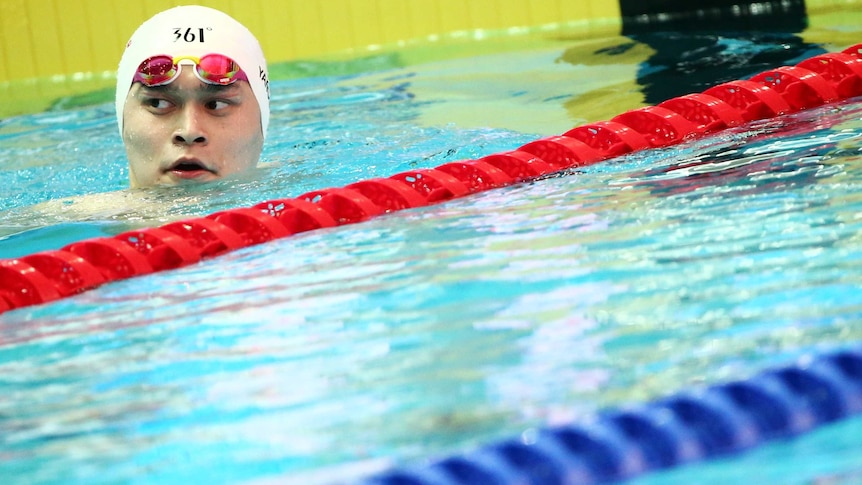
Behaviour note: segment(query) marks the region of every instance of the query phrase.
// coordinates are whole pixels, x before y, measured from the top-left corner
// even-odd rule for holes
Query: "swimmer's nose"
[[[197,113],[192,109],[186,109],[182,117],[179,125],[174,133],[173,138],[174,143],[183,145],[202,144],[206,144],[208,140],[204,129],[199,120]]]

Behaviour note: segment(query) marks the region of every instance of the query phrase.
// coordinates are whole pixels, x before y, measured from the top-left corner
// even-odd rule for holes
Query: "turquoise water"
[[[862,237],[861,102],[852,100],[665,149],[638,153],[546,179],[382,217],[361,224],[313,232],[245,249],[183,269],[113,283],[73,298],[0,315],[0,475],[10,483],[340,483],[392,466],[456,452],[545,425],[581,419],[602,408],[647,400],[691,387],[751,375],[766,367],[862,340]],[[559,62],[564,53],[590,47],[570,44],[358,75],[274,82],[274,115],[263,167],[257,174],[204,187],[128,191],[122,150],[110,105],[3,120],[0,124],[0,187],[3,191],[1,256],[10,257],[124,229],[302,193],[309,190],[507,150],[584,122],[561,106],[583,94],[578,80],[599,78],[610,86],[635,72],[608,55],[603,66]],[[862,473],[860,421],[852,418],[794,440],[757,448],[748,454],[642,477],[644,483],[722,483],[742,477],[765,477],[759,483],[855,483]],[[499,100],[512,119],[489,119],[488,128],[470,120],[486,101],[460,96],[476,88],[446,82],[455,77],[486,81],[487,98]],[[542,131],[521,114],[543,110]],[[65,196],[53,214],[36,206]],[[524,73],[503,78],[514,58]],[[440,111],[450,114],[451,123],[438,123]]]

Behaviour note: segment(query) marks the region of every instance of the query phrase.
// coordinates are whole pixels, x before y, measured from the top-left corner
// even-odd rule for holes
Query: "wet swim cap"
[[[116,111],[121,137],[123,129],[123,108],[136,71],[145,59],[157,55],[202,57],[207,54],[222,54],[234,60],[247,75],[254,95],[259,105],[262,131],[265,137],[269,119],[269,90],[267,66],[262,50],[256,38],[247,28],[225,13],[211,8],[200,6],[179,6],[160,12],[139,26],[127,44],[118,68],[116,94]]]

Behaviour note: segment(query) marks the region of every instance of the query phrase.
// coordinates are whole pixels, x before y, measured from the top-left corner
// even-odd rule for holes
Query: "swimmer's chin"
[[[207,168],[195,167],[175,167],[161,170],[151,179],[145,181],[130,175],[130,189],[141,189],[178,186],[195,186],[235,179],[258,178],[262,163],[254,167],[238,171],[230,171],[226,173]]]
[[[144,182],[134,180],[130,180],[129,188],[135,190],[139,189],[144,190],[152,188],[181,186],[190,185],[203,185],[221,180],[225,178],[220,175],[208,172],[197,174],[190,176],[187,174],[180,176],[170,172],[166,172],[161,174],[154,179]]]
[[[205,170],[195,170],[193,171],[168,171],[163,174],[155,185],[162,185],[169,186],[191,184],[202,184],[217,181],[224,178],[217,173],[212,172]]]
[[[130,184],[130,188],[135,189],[142,189],[162,187],[187,186],[203,186],[223,181],[255,179],[260,176],[260,167],[255,167],[246,170],[224,174],[205,171],[201,173],[196,173],[192,175],[185,173],[180,176],[173,172],[165,172],[156,180],[149,184]]]

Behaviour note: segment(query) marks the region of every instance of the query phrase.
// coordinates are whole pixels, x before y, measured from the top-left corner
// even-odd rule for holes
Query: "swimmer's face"
[[[176,184],[184,181],[207,182],[254,168],[259,160],[263,143],[259,106],[248,83],[240,80],[228,86],[211,85],[200,81],[188,66],[182,66],[181,74],[176,80],[164,86],[148,87],[135,82],[128,93],[123,112],[123,138],[130,166],[130,181],[132,188]]]

